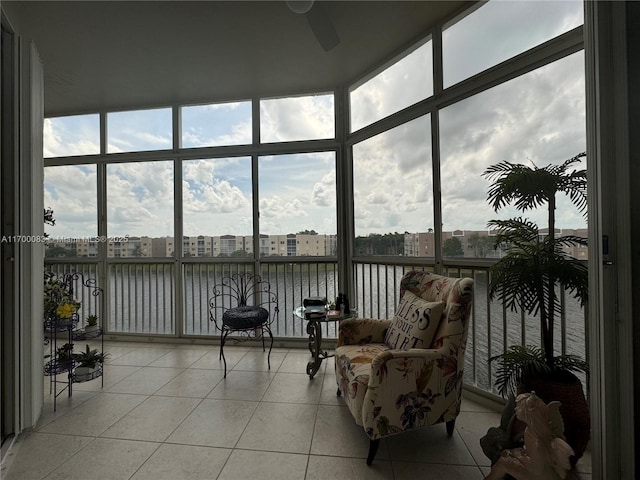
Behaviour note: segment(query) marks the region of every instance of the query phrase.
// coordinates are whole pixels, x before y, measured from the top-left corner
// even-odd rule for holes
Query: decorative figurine
[[[516,402],[515,413],[517,418],[526,424],[524,435],[524,447],[511,449],[503,450],[497,462],[493,464],[490,474],[484,480],[503,480],[507,474],[518,480],[564,480],[570,467],[569,457],[574,454],[573,450],[565,441],[563,435],[564,426],[559,410],[560,402],[554,401],[547,404],[532,392],[518,395]]]
[[[505,450],[524,446],[523,442],[524,426],[516,430],[514,426],[516,422],[515,408],[516,402],[514,394],[510,394],[501,416],[500,426],[489,428],[485,436],[480,439],[480,444],[483,451],[490,460],[492,465],[496,463],[500,457],[501,453]]]

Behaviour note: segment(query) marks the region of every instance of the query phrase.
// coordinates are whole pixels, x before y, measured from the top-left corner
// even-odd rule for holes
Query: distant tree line
[[[395,232],[396,233],[378,234],[371,234],[367,236],[359,236],[355,238],[355,255],[393,255],[395,256],[404,254],[404,234]]]

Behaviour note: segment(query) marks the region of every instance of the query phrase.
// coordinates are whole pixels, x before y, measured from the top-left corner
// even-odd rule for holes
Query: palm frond
[[[569,168],[577,163],[582,163],[582,159],[587,156],[584,152],[567,160],[560,166],[560,170],[557,174],[559,179],[558,186],[558,191],[567,194],[572,202],[579,212],[586,216],[587,212],[587,173],[586,169],[581,169],[568,172]]]
[[[510,347],[505,353],[489,358],[490,362],[498,361],[495,385],[500,395],[504,397],[508,394],[516,392],[518,384],[523,376],[544,374],[550,372],[551,368],[546,363],[544,352],[541,348],[529,345],[527,346],[515,345]]]
[[[493,220],[488,223],[489,227],[497,230],[495,242],[509,245],[506,255],[490,268],[490,285],[489,294],[491,299],[500,298],[508,309],[515,311],[521,308],[531,315],[537,315],[545,299],[549,299],[556,292],[550,290],[552,286],[559,285],[579,300],[582,305],[586,303],[588,296],[588,270],[586,264],[570,256],[562,248],[566,246],[583,245],[587,242],[583,237],[568,235],[553,239],[547,236],[542,238],[535,223],[523,218],[516,218],[505,220]],[[553,309],[555,314],[560,312],[560,304],[556,303]]]
[[[502,243],[517,244],[524,244],[537,241],[539,234],[539,230],[536,223],[521,217],[504,220],[490,220],[487,225],[491,229],[496,230],[496,236],[495,240],[497,245]]]
[[[559,192],[567,194],[572,202],[582,214],[586,214],[587,202],[587,181],[585,169],[569,171],[570,167],[581,162],[586,153],[582,152],[558,165],[549,165],[543,168],[531,167],[521,164],[516,164],[506,161],[500,162],[487,168],[482,175],[493,182],[488,191],[487,199],[489,203],[496,212],[511,203],[520,211],[524,211],[546,205]]]
[[[547,188],[541,188],[542,183],[549,183],[543,179],[547,172],[536,167],[532,168],[521,164],[514,164],[504,161],[487,169],[482,175],[493,181],[488,192],[488,201],[496,212],[501,208],[513,202],[518,209],[523,211],[541,206],[548,202]]]
[[[554,238],[556,243],[561,246],[588,246],[588,239],[584,237],[573,235],[562,235],[564,236]]]
[[[563,370],[571,372],[581,372],[588,373],[589,369],[587,362],[574,355],[561,355],[553,357],[553,366],[547,363],[544,350],[539,347],[528,345],[514,345],[502,354],[491,357],[488,362],[497,362],[497,367],[495,385],[500,395],[504,397],[511,393],[515,393],[519,383],[523,377],[544,375],[556,370]]]

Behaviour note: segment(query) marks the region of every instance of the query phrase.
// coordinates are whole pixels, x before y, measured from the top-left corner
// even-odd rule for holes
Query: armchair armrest
[[[391,320],[378,320],[367,318],[357,318],[355,319],[348,319],[340,322],[337,346],[346,345],[356,345],[370,343],[383,343],[386,331],[391,324]]]
[[[413,349],[407,350],[393,349],[387,350],[377,355],[373,360],[371,366],[372,370],[372,374],[370,378],[369,386],[375,386],[384,382],[407,381],[409,373],[416,377],[425,374],[422,372],[426,367],[430,370],[435,366],[437,359],[443,359],[450,356],[450,351],[446,348],[439,348],[437,349]]]

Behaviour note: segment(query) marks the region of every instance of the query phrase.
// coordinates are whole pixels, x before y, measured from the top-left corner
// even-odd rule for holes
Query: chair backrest
[[[278,298],[277,292],[273,289],[269,281],[263,279],[258,275],[248,272],[242,273],[234,273],[221,279],[222,280],[213,287],[213,295],[208,299],[209,311],[209,320],[215,323],[216,327],[219,328],[218,320],[226,310],[232,308],[250,306],[260,306],[264,308],[269,312],[271,319],[279,313]]]
[[[407,290],[428,301],[444,301],[444,311],[437,331],[431,346],[433,348],[439,348],[447,344],[453,347],[465,347],[473,297],[473,278],[452,278],[425,271],[409,271],[403,276],[400,286],[400,292],[401,298]]]

